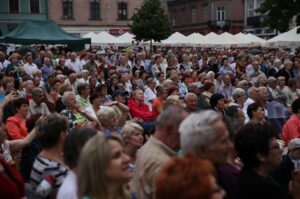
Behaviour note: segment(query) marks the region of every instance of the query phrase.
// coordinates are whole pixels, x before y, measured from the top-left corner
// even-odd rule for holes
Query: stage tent
[[[17,28],[0,39],[0,43],[5,43],[22,44],[26,45],[37,44],[62,44],[79,45],[84,46],[82,45],[91,43],[91,39],[87,38],[83,38],[70,34],[66,32],[54,22],[50,20],[42,21],[38,21],[26,20],[17,27]]]

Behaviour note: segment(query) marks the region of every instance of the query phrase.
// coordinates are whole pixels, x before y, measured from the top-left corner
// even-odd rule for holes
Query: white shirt
[[[156,93],[152,91],[149,87],[147,87],[144,93],[144,101],[148,106],[151,112],[152,110],[152,104],[153,103],[149,102],[157,98]]]
[[[249,97],[244,103],[243,110],[243,111],[245,118],[245,123],[244,121],[245,124],[249,122],[249,117],[247,113],[247,109],[249,105],[255,102],[252,98]]]
[[[32,71],[38,70],[38,68],[36,64],[32,63],[32,64],[27,63],[23,65],[23,67],[27,75],[30,75],[28,76],[33,77],[32,73],[34,72]]]
[[[78,59],[77,58],[74,62],[72,61],[70,60],[72,59],[67,59],[65,63],[66,64],[64,65],[70,69],[74,70],[77,74],[80,74],[82,69],[82,62]]]
[[[64,181],[58,191],[56,198],[59,199],[77,199],[77,177],[75,173],[71,170],[70,170],[67,175]]]
[[[0,71],[1,71],[7,68],[7,66],[11,63],[7,60],[3,60],[5,61],[3,62],[0,61]]]

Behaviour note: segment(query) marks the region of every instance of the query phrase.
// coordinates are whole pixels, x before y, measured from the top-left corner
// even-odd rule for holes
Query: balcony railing
[[[230,26],[231,22],[231,20],[227,20],[221,21],[213,20],[215,21],[209,21],[207,22],[208,26],[209,27],[213,29],[216,28],[225,28]]]

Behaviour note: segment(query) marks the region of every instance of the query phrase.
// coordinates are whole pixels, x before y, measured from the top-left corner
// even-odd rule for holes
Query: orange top
[[[28,135],[28,131],[25,123],[21,117],[19,115],[15,114],[14,116],[8,118],[6,122],[6,126],[8,134],[10,140],[23,139]]]
[[[160,113],[159,114],[158,110],[162,110],[163,106],[163,101],[161,99],[157,98],[153,100],[152,107],[152,111],[154,114],[156,119],[157,117]]]

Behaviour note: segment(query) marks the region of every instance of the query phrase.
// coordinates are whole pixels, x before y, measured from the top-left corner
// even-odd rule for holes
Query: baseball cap
[[[296,149],[300,148],[300,138],[295,138],[291,140],[290,141],[288,145],[289,152],[290,151],[292,151]]]
[[[112,97],[114,98],[120,95],[126,96],[127,94],[128,96],[128,92],[124,90],[120,89],[118,89],[113,93]]]

